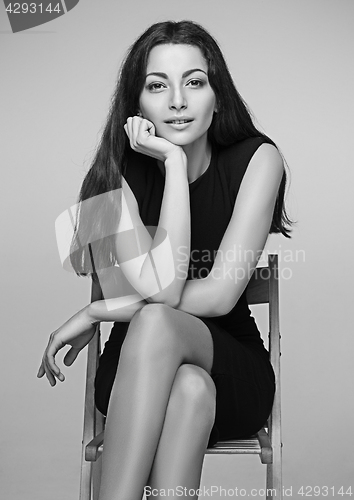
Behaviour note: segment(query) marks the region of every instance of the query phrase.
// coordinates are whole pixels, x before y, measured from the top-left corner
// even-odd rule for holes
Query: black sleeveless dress
[[[272,407],[275,388],[275,379],[268,352],[265,348],[255,321],[250,312],[244,292],[236,305],[227,315],[209,318],[200,317],[212,334],[214,350],[211,374],[216,386],[216,414],[215,421],[209,440],[210,447],[218,440],[247,437],[257,432],[267,420]],[[211,270],[216,252],[228,225],[243,176],[253,155],[262,143],[274,143],[264,136],[246,139],[224,148],[213,147],[211,161],[207,170],[190,185],[191,239],[191,256],[188,279],[204,278]],[[164,177],[153,159],[132,151],[124,176],[137,199],[140,215],[145,226],[157,226],[158,222],[164,187]],[[95,396],[96,406],[103,414],[107,413],[109,399],[118,364],[121,347],[125,338],[129,323],[115,322],[101,357],[95,381]]]

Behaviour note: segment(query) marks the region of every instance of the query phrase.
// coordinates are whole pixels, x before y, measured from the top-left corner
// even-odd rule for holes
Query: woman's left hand
[[[156,136],[155,126],[153,122],[139,116],[132,117],[128,117],[126,124],[124,125],[124,129],[129,139],[131,148],[135,151],[154,158],[163,162],[164,162],[170,157],[176,154],[184,154],[182,148],[164,138]]]
[[[55,357],[58,351],[66,345],[71,345],[71,349],[65,354],[64,363],[67,367],[73,364],[79,353],[91,340],[95,332],[96,326],[92,323],[88,312],[90,307],[88,306],[76,313],[76,314],[50,335],[48,344],[43,356],[41,364],[36,377],[40,378],[46,375],[51,386],[56,386],[56,378],[60,381],[64,381],[65,377],[61,372],[55,361]]]

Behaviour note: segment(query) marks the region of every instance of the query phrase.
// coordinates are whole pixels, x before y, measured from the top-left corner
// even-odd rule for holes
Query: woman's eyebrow
[[[204,70],[197,68],[193,68],[195,69],[188,70],[182,74],[182,78],[184,78],[190,75],[191,73],[199,71],[205,73],[207,76],[207,74]],[[161,78],[168,79],[168,78],[167,74],[160,72],[152,72],[148,74],[147,73],[146,77],[153,75],[153,76],[157,76]]]

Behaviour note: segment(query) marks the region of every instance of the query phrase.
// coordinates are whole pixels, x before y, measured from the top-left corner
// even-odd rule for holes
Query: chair
[[[282,500],[282,457],[281,422],[280,366],[279,298],[278,283],[278,256],[271,253],[268,257],[268,266],[256,268],[247,287],[247,297],[249,305],[269,303],[269,345],[270,359],[276,376],[276,391],[272,411],[266,424],[257,434],[247,439],[237,440],[220,441],[213,447],[206,450],[206,454],[258,454],[262,463],[267,465],[266,486],[266,499],[270,500],[276,498]],[[95,335],[88,347],[87,370],[82,449],[82,459],[80,489],[80,500],[96,500],[98,496],[101,462],[100,457],[103,449],[104,433],[104,417],[96,408],[94,402],[94,380],[100,354],[100,330],[98,324]],[[101,291],[98,281],[93,278],[91,301],[102,299]]]

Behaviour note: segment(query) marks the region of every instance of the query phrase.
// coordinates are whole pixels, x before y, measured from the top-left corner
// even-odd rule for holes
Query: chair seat
[[[245,439],[238,439],[219,441],[212,447],[206,450],[206,454],[256,454],[260,455],[261,462],[267,464],[272,464],[272,448],[269,436],[264,427],[257,434]]]
[[[262,463],[272,463],[272,448],[268,434],[263,427],[257,434],[245,439],[238,439],[219,441],[212,447],[207,449],[205,453],[208,454],[259,454]],[[96,461],[103,451],[104,431],[91,440],[86,447],[85,456],[86,461]]]
[[[226,453],[235,454],[250,453],[259,454],[262,450],[256,435],[250,438],[235,440],[219,441],[212,447],[207,449],[206,452],[208,454],[215,454]]]

